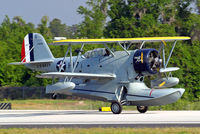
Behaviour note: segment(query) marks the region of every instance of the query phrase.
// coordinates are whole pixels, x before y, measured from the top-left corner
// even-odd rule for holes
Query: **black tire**
[[[148,107],[146,106],[137,106],[137,110],[141,113],[145,113],[148,109]]]
[[[118,102],[112,102],[111,106],[111,110],[113,113],[114,114],[120,114],[122,111],[122,105]]]
[[[55,93],[53,96],[52,94],[52,99],[57,99],[57,95]]]

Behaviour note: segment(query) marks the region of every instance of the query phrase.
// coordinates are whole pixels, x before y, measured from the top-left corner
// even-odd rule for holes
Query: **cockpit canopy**
[[[110,53],[109,52],[106,48],[96,48],[96,49],[88,51],[83,55],[85,58],[88,58],[102,56],[109,56]]]

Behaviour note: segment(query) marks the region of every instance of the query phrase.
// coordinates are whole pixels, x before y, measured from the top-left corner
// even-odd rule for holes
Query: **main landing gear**
[[[122,111],[122,105],[129,105],[129,103],[126,98],[127,92],[127,88],[125,86],[121,86],[117,88],[115,92],[115,95],[117,100],[112,102],[111,106],[111,110],[113,113],[114,114],[120,114]],[[137,110],[141,113],[145,113],[148,109],[148,107],[146,106],[137,106]]]
[[[111,110],[113,113],[114,114],[120,114],[122,111],[122,107],[121,103],[117,102],[112,102],[111,106]]]
[[[52,96],[52,99],[56,99],[57,98],[57,94],[55,92]]]
[[[113,114],[120,114],[122,111],[122,104],[116,101],[117,102],[112,102],[111,106],[111,110]],[[141,113],[143,113],[147,112],[148,108],[147,106],[137,106],[137,110]]]

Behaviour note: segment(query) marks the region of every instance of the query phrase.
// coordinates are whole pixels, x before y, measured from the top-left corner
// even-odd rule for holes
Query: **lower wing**
[[[100,74],[84,73],[79,73],[63,72],[51,72],[47,73],[42,73],[41,75],[37,75],[36,77],[41,78],[60,78],[71,77],[76,78],[91,79],[112,79],[116,78],[116,75],[114,74]]]

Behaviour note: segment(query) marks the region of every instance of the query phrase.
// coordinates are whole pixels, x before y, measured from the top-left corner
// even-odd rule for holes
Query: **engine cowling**
[[[158,73],[161,65],[162,60],[160,58],[158,51],[155,49],[137,49],[135,53],[133,59],[133,64],[135,71],[135,72],[139,73],[143,75],[150,75]]]

